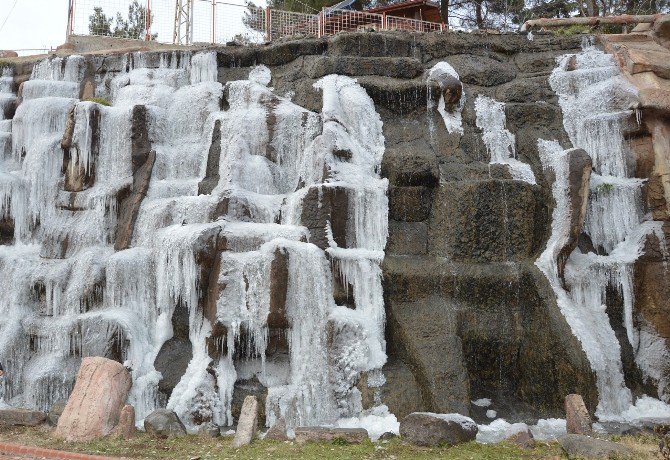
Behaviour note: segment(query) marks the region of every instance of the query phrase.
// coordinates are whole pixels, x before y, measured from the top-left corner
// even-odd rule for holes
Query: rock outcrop
[[[183,436],[187,434],[185,427],[175,412],[167,409],[158,409],[147,416],[144,420],[144,426],[146,433],[154,437],[166,439],[174,437]]]
[[[421,446],[454,445],[475,440],[478,430],[476,423],[470,418],[457,414],[417,413],[410,414],[403,419],[400,424],[400,436],[413,444]]]
[[[83,358],[75,386],[64,410],[58,421],[55,435],[68,441],[82,442],[101,438],[110,434],[118,424],[122,409],[125,404],[131,385],[131,379],[129,373],[120,363],[104,358]]]

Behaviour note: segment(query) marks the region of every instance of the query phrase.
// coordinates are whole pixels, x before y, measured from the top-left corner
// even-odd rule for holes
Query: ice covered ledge
[[[666,346],[670,345],[670,278],[667,273],[668,256],[665,249],[670,239],[670,144],[670,50],[670,19],[658,20],[654,27],[638,27],[630,34],[599,35],[598,39],[603,48],[614,56],[624,75],[638,90],[640,103],[637,109],[637,127],[628,135],[637,163],[635,177],[647,179],[644,193],[644,210],[653,220],[662,222],[663,232],[648,237],[644,255],[634,264],[635,303],[640,319],[652,325],[656,332],[665,342]],[[664,368],[659,370],[666,381],[670,370]],[[662,235],[665,241],[658,241]]]

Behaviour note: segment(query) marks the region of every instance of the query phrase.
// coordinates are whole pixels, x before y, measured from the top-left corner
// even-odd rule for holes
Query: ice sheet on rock
[[[482,398],[475,400],[471,401],[473,405],[480,407],[489,407],[492,403],[491,399],[487,398]]]
[[[191,57],[191,62],[190,79],[192,85],[203,82],[216,82],[218,78],[218,69],[216,52],[210,51],[197,53]]]
[[[371,440],[375,443],[382,434],[389,432],[399,435],[399,430],[400,424],[395,415],[390,412],[387,406],[381,405],[364,412],[357,417],[344,418],[337,420],[337,426],[343,428],[362,428],[366,429]]]
[[[225,238],[228,249],[237,252],[254,251],[260,249],[262,245],[276,238],[281,238],[296,241],[307,241],[308,232],[306,228],[301,226],[282,225],[271,223],[237,222],[228,222],[224,225],[221,236]]]
[[[513,179],[525,181],[531,184],[536,184],[535,177],[530,166],[516,159],[515,144],[515,135],[506,129],[506,117],[504,109],[504,104],[486,96],[479,95],[475,101],[475,108],[477,117],[476,122],[477,127],[482,130],[482,138],[490,156],[490,163],[496,164],[507,164]]]
[[[444,121],[445,127],[450,134],[463,134],[462,119],[462,110],[465,104],[466,98],[465,91],[463,91],[457,107],[451,112],[446,111],[444,96],[442,93],[438,102],[437,109]],[[439,62],[429,70],[427,81],[430,81],[439,78],[439,74],[447,74],[455,78],[460,81],[460,77],[454,68],[446,62]],[[434,102],[430,93],[433,87],[429,86],[428,88],[427,109],[430,111],[435,109]]]
[[[248,79],[253,82],[264,86],[268,86],[271,80],[271,73],[270,69],[266,66],[261,64],[262,65],[255,66],[249,73]]]

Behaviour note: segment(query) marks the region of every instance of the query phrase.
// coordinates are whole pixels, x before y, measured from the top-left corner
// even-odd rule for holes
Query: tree
[[[94,7],[94,13],[89,18],[89,32],[94,35],[104,35],[122,38],[141,39],[145,39],[146,33],[146,21],[147,13],[145,8],[138,3],[138,0],[134,0],[129,6],[127,16],[124,18],[121,12],[117,12],[115,20],[106,16],[101,7]],[[155,41],[157,34],[152,34],[150,39]],[[150,16],[150,23],[154,19]]]

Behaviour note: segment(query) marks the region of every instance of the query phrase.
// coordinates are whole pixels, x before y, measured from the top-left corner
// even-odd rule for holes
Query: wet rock
[[[570,255],[578,245],[579,240],[584,224],[589,194],[589,188],[592,165],[591,157],[582,149],[573,149],[567,154],[568,170],[568,192],[570,216],[570,228],[567,241],[558,253],[558,276],[565,288],[565,283],[564,274],[565,266]]]
[[[388,349],[389,360],[383,368],[383,372],[386,379],[386,384],[381,387],[381,399],[383,403],[389,407],[389,411],[399,418],[402,418],[411,413],[417,410],[423,410],[427,408],[423,405],[421,390],[410,368],[401,360],[395,356],[395,350]]]
[[[168,399],[172,392],[181,379],[185,372],[192,357],[192,345],[190,340],[181,338],[173,337],[164,343],[159,352],[154,363],[155,369],[162,374],[162,378],[159,383],[158,388]]]
[[[347,247],[347,224],[349,216],[349,204],[348,191],[345,187],[333,186],[311,186],[304,198],[301,219],[302,224],[308,228],[310,232],[309,242],[314,244],[323,249],[328,248],[327,223],[330,222],[333,238],[339,247]]]
[[[183,436],[187,434],[185,426],[174,411],[166,409],[157,409],[145,418],[144,422],[144,426],[146,433],[153,437],[166,439],[174,437]]]
[[[49,410],[47,416],[47,420],[50,426],[57,426],[58,420],[62,414],[68,401],[64,400],[61,400],[54,403]]]
[[[295,439],[298,444],[304,444],[310,442],[331,442],[336,441],[351,444],[359,444],[364,442],[369,439],[367,430],[360,428],[341,428],[319,427],[297,427],[295,430]]]
[[[386,252],[390,254],[405,255],[418,255],[427,253],[428,237],[428,229],[426,223],[422,222],[398,222],[391,220],[389,222],[389,236],[387,241]]]
[[[444,444],[452,446],[458,444],[474,440],[478,431],[476,423],[471,419],[458,414],[439,414],[424,412],[415,412],[405,417],[400,424],[400,435],[409,442],[416,445],[430,447]]]
[[[558,442],[569,458],[596,459],[633,459],[637,457],[631,449],[620,444],[587,436],[576,434],[569,434],[558,438]]]
[[[219,165],[221,150],[221,121],[216,119],[212,133],[211,142],[208,154],[206,168],[205,176],[198,185],[198,195],[210,194],[214,188],[218,185],[219,179]]]
[[[314,60],[312,64],[308,69],[308,75],[312,78],[317,79],[330,74],[336,74],[354,76],[374,75],[395,78],[411,79],[420,75],[423,70],[420,60],[409,58],[383,57],[358,57],[340,56],[336,57],[326,56],[320,56]]]
[[[389,179],[389,184],[395,186],[417,186],[434,187],[438,185],[440,177],[440,172],[436,155],[432,152],[424,150],[394,147],[392,148],[387,148],[382,159],[382,176]]]
[[[0,426],[36,426],[41,424],[46,420],[47,416],[45,413],[26,409],[2,409],[0,412]]]
[[[394,186],[390,186],[388,190],[389,200],[389,218],[397,221],[406,222],[417,222],[426,220],[430,214],[432,203],[433,193],[431,188],[420,186],[402,187]]]
[[[135,408],[131,405],[125,405],[121,411],[118,424],[113,431],[111,435],[122,439],[130,439],[135,435],[137,430],[135,424]]]
[[[566,396],[565,401],[566,422],[567,432],[570,434],[591,435],[592,429],[591,419],[582,397],[577,394],[571,394]]]
[[[431,70],[427,80],[437,83],[444,98],[445,108],[448,112],[452,112],[460,101],[463,93],[463,86],[460,80],[448,72],[441,68],[437,68]]]
[[[340,33],[335,35],[330,41],[328,47],[328,54],[336,56],[359,56],[364,57],[387,56],[393,56],[412,57],[418,50],[412,40],[404,34],[385,34],[358,32]]]
[[[256,434],[258,423],[258,402],[254,396],[247,396],[244,401],[238,421],[237,429],[235,435],[232,445],[233,448],[239,448],[251,443]]]
[[[243,409],[248,397],[253,397],[258,403],[257,415],[258,425],[264,426],[266,422],[266,416],[265,407],[268,390],[265,386],[261,384],[257,377],[245,380],[239,380],[234,384],[233,397],[231,404],[231,412],[234,419],[241,420]]]
[[[117,251],[127,249],[131,244],[136,219],[142,202],[148,190],[152,172],[156,157],[156,152],[151,149],[148,130],[148,117],[146,105],[135,105],[132,113],[131,148],[131,168],[133,176],[132,186],[125,194],[119,197],[120,203],[114,247]]]
[[[466,84],[489,87],[506,83],[512,80],[516,77],[516,70],[514,66],[497,60],[482,56],[466,55],[460,55],[450,56],[447,60],[450,65],[456,70],[462,82]]]
[[[83,358],[77,377],[75,385],[64,411],[58,421],[55,435],[68,441],[89,441],[109,435],[118,423],[122,408],[125,404],[132,382],[130,374],[122,364],[105,358],[95,357]]]
[[[288,440],[287,431],[287,427],[285,419],[281,416],[275,423],[267,432],[264,439],[283,442]]]

